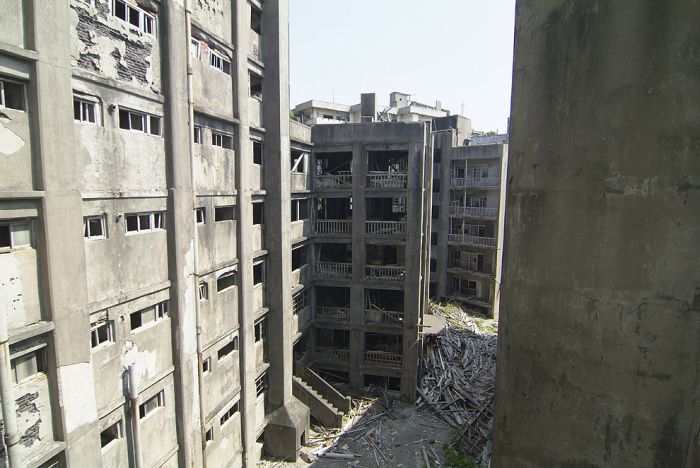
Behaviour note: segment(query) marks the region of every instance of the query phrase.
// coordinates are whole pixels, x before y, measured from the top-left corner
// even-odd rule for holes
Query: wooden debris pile
[[[453,445],[470,455],[482,464],[487,465],[490,459],[491,445],[490,441],[493,416],[493,404],[495,393],[495,380],[497,335],[482,334],[474,320],[457,307],[453,306],[445,307],[433,305],[433,314],[445,316],[447,320],[447,329],[444,335],[431,338],[426,344],[422,363],[423,377],[418,386],[419,399],[418,403],[426,402],[446,422],[456,429]]]

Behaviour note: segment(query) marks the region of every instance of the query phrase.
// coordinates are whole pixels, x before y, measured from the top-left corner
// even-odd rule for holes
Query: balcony
[[[458,205],[450,205],[449,210],[449,215],[453,217],[469,217],[487,219],[497,219],[498,215],[498,208],[476,207],[469,207]]]
[[[404,279],[405,275],[405,266],[366,266],[366,279],[371,280],[386,280],[399,281]]]
[[[402,354],[380,351],[366,351],[364,358],[365,362],[382,366],[387,367],[400,367],[402,364]]]
[[[387,236],[389,237],[402,236],[406,234],[406,223],[403,221],[366,221],[365,226],[366,235],[379,236]]]
[[[407,174],[402,172],[373,171],[369,171],[367,175],[367,187],[372,188],[399,189],[405,189],[407,181]]]
[[[315,235],[333,235],[350,236],[352,233],[352,220],[316,220],[315,225]]]
[[[467,261],[455,261],[449,265],[448,268],[458,273],[464,272],[478,275],[482,276],[491,277],[494,275],[494,270],[492,265],[486,263],[478,265]]]
[[[349,359],[349,349],[343,349],[326,346],[316,346],[314,352],[314,356],[315,360],[322,361],[328,361],[333,362],[342,361],[347,362]]]
[[[340,171],[335,174],[327,174],[317,175],[315,179],[316,190],[352,189],[352,173],[349,171]]]
[[[448,292],[448,296],[453,298],[470,304],[488,308],[493,306],[488,295],[479,297],[477,289],[469,289],[463,288],[458,290],[454,289]]]
[[[404,318],[404,312],[387,311],[376,309],[371,309],[369,310],[365,310],[365,323],[369,324],[390,325],[402,325]]]
[[[321,278],[344,279],[352,279],[352,263],[323,262],[318,262],[316,266],[316,276]]]
[[[471,177],[469,178],[452,178],[451,183],[452,187],[465,188],[498,188],[500,185],[500,177],[489,177],[477,178]]]
[[[495,238],[491,237],[484,237],[474,236],[466,234],[448,234],[448,242],[463,245],[467,245],[483,247],[496,247]]]
[[[324,320],[338,322],[349,322],[350,318],[350,309],[345,307],[319,306],[316,309],[316,320]]]

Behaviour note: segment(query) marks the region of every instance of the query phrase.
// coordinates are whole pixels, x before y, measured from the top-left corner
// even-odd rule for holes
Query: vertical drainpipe
[[[198,228],[194,211],[197,207],[194,167],[194,104],[192,58],[188,48],[187,53],[187,95],[188,115],[190,166],[192,193],[192,200],[193,214],[192,218],[193,228],[193,252],[194,272],[193,276],[195,296],[196,341],[198,362],[198,376],[199,398],[200,420],[200,430],[202,434],[202,440],[205,440],[205,426],[203,402],[202,373],[202,357],[199,292],[198,243]],[[187,44],[189,48],[192,36],[191,13],[191,7],[190,0],[185,0],[184,6],[185,8]],[[202,466],[206,468],[206,458],[202,452]],[[202,451],[204,447],[203,442]]]
[[[128,385],[130,404],[130,413],[132,429],[134,454],[134,460],[135,468],[142,468],[143,465],[142,461],[141,442],[138,405],[138,380],[135,363],[128,366]]]
[[[11,371],[8,328],[7,325],[7,315],[5,311],[0,311],[0,395],[2,408],[3,422],[4,440],[8,455],[9,468],[18,468],[24,466],[20,456],[18,443],[19,439],[17,427],[17,418],[14,406],[15,399],[13,393],[13,386],[11,378]]]

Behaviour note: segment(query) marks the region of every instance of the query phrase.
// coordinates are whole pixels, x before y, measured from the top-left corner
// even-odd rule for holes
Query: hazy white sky
[[[505,130],[510,104],[515,0],[290,0],[290,103],[292,107],[311,98],[348,104],[358,103],[362,92],[376,92],[378,104],[388,105],[390,91],[404,92],[412,95],[413,100],[433,105],[437,99],[453,113],[460,113],[464,102],[464,114],[472,119],[472,127],[481,130]]]

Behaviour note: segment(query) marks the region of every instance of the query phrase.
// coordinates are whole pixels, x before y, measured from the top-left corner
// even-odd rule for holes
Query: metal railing
[[[371,188],[397,188],[402,189],[406,187],[407,177],[407,173],[397,172],[375,171],[369,171],[367,175],[367,186]]]
[[[316,188],[320,190],[326,189],[343,188],[352,188],[352,173],[349,171],[340,171],[336,174],[330,174],[316,175],[315,180]]]
[[[387,325],[401,325],[403,322],[404,312],[387,311],[375,309],[366,309],[365,312],[365,323],[371,323]]]
[[[468,178],[457,178],[453,177],[451,180],[451,185],[454,187],[483,187],[494,188],[500,186],[500,177],[490,177],[476,178],[472,177]]]
[[[331,278],[348,279],[352,279],[352,263],[318,262],[316,266],[316,272],[317,276]]]
[[[405,266],[366,266],[366,275],[367,279],[392,280],[403,280],[405,275]]]
[[[450,205],[449,210],[449,216],[461,216],[483,218],[494,218],[494,219],[498,217],[498,208],[476,207],[469,207],[458,205]]]
[[[316,346],[314,351],[314,355],[315,359],[319,360],[336,361],[349,361],[349,349],[343,349],[326,346]]]
[[[406,223],[403,221],[366,221],[365,226],[366,234],[378,236],[394,236],[405,235],[406,231]]]
[[[316,319],[343,322],[348,322],[350,318],[350,309],[342,307],[318,306],[316,309]]]
[[[315,225],[315,233],[318,235],[352,235],[352,220],[316,220]]]
[[[401,366],[402,362],[402,354],[380,351],[366,351],[364,358],[366,362],[385,365],[390,367],[394,367]]]
[[[483,237],[475,236],[464,234],[448,234],[448,242],[451,242],[466,245],[470,245],[490,247],[495,247],[495,238],[491,237]]]

